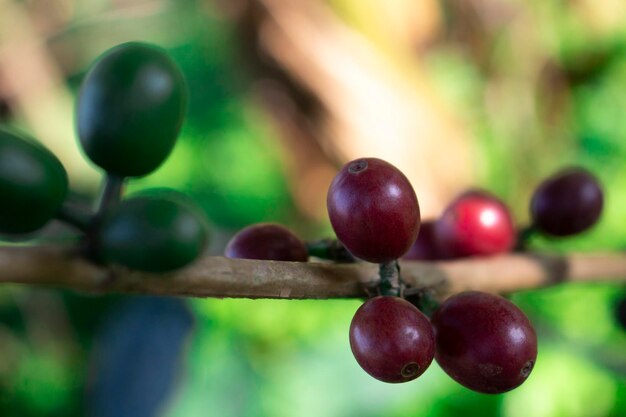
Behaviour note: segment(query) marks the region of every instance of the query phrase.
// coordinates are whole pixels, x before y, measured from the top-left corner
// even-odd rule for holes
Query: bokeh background
[[[109,47],[133,39],[164,46],[183,69],[191,94],[186,122],[173,155],[155,174],[130,182],[129,193],[152,187],[171,187],[188,193],[201,205],[213,226],[212,254],[220,254],[229,237],[243,226],[264,220],[284,223],[309,240],[333,235],[325,209],[326,189],[341,164],[358,156],[377,156],[393,163],[406,173],[416,189],[424,218],[437,216],[452,197],[470,184],[488,188],[509,203],[520,225],[527,223],[527,206],[532,190],[541,179],[565,165],[580,164],[595,172],[606,186],[606,209],[600,224],[588,234],[562,241],[534,238],[531,248],[549,251],[614,251],[626,248],[626,27],[626,2],[621,0],[233,0],[0,0],[0,122],[28,131],[56,153],[66,165],[77,200],[96,196],[101,175],[81,154],[74,133],[74,102],[81,79],[92,61]],[[353,361],[348,342],[348,326],[359,300],[308,301],[196,300],[84,295],[69,292],[6,286],[0,289],[0,417],[63,416],[133,417],[258,416],[373,417],[428,416],[585,417],[626,415],[626,334],[614,322],[614,303],[626,289],[615,285],[567,285],[511,295],[513,300],[526,311],[538,330],[540,345],[537,365],[527,383],[513,392],[497,396],[478,395],[454,383],[434,364],[420,380],[398,386],[374,381]],[[52,223],[41,240],[71,238],[71,231]]]

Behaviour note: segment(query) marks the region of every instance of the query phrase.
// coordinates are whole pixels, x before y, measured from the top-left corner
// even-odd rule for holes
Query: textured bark
[[[378,265],[365,263],[353,264],[303,263],[229,259],[221,257],[205,257],[188,268],[169,274],[146,274],[117,267],[107,268],[97,266],[82,258],[77,250],[72,248],[26,247],[0,247],[0,282],[57,287],[93,293],[124,293],[203,297],[312,299],[366,297],[377,284]],[[479,290],[496,293],[506,293],[548,286],[566,282],[599,281],[626,282],[626,254],[569,254],[564,256],[533,254],[509,254],[495,257],[444,262],[401,262],[401,275],[408,287],[407,291],[427,291],[440,300],[451,294],[467,290]]]

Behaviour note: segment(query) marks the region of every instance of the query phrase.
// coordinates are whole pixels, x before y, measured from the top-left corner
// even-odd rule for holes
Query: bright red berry
[[[420,213],[417,198],[411,184],[402,172],[392,165],[382,160],[374,158],[361,158],[346,164],[334,178],[327,195],[327,207],[331,223],[338,238],[353,255],[367,261],[377,263],[385,263],[399,258],[410,249],[418,234],[420,223]]]
[[[359,365],[371,376],[382,381],[392,383],[406,382],[414,379],[421,375],[432,362],[435,350],[434,336],[431,324],[425,315],[409,302],[398,297],[386,296],[379,296],[366,301],[356,312],[350,327],[350,343],[352,351]]]
[[[238,232],[229,242],[225,250],[225,257],[232,258],[284,261],[305,262],[309,259],[307,249],[303,241],[298,238],[295,234],[285,227],[277,224],[265,223],[259,223],[245,228]]]
[[[445,257],[485,256],[509,251],[515,245],[517,234],[510,212],[504,203],[494,196],[486,192],[477,190],[464,193],[452,202],[435,225],[434,232],[438,248]]]
[[[484,393],[502,393],[515,388],[524,382],[529,375],[536,361],[537,349],[537,341],[535,332],[529,320],[521,310],[509,301],[498,296],[480,292],[464,292],[451,297],[442,304],[432,317],[437,349],[436,360],[445,372],[462,385],[472,390]]]

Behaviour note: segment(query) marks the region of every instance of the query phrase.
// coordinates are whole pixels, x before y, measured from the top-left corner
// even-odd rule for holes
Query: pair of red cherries
[[[531,323],[521,310],[504,298],[480,292],[466,292],[450,297],[435,312],[430,320],[412,304],[402,298],[391,296],[379,296],[366,301],[356,312],[350,327],[350,345],[357,361],[366,372],[379,380],[392,383],[409,381],[421,375],[435,358],[444,370],[459,383],[473,390],[486,393],[500,393],[513,389],[526,380],[534,365],[537,353],[537,339]],[[407,178],[393,165],[376,158],[362,158],[346,164],[333,180],[328,193],[327,203],[330,220],[339,240],[356,257],[369,262],[388,263],[402,257],[413,259],[450,259],[469,256],[487,256],[512,250],[517,241],[517,233],[512,217],[504,203],[485,191],[469,191],[456,198],[437,221],[424,223],[421,233],[419,204],[414,191]],[[587,171],[577,168],[563,171],[545,181],[536,191],[531,202],[532,228],[549,235],[565,236],[581,232],[595,223],[601,213],[603,198],[601,189],[596,179]],[[308,257],[305,244],[288,230],[279,225],[261,224],[244,229],[232,239],[225,252],[228,257],[293,261],[306,261]]]

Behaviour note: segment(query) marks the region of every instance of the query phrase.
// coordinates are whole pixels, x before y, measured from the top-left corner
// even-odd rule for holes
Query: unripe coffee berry
[[[207,245],[209,233],[206,221],[200,211],[185,198],[172,195],[164,196],[140,196],[129,198],[109,211],[98,227],[96,249],[103,262],[121,265],[134,269],[149,272],[166,272],[181,268],[191,263],[201,255]]]
[[[113,48],[100,57],[89,71],[83,82],[77,104],[77,128],[80,142],[89,158],[106,171],[121,176],[144,176],[159,167],[172,150],[183,122],[187,98],[186,86],[181,71],[172,59],[161,48],[138,42],[129,42]]]
[[[66,196],[68,187],[68,180],[66,172],[60,161],[48,150],[31,139],[23,137],[19,134],[0,129],[0,233],[13,234],[20,234],[33,232],[41,228],[57,214]]]

